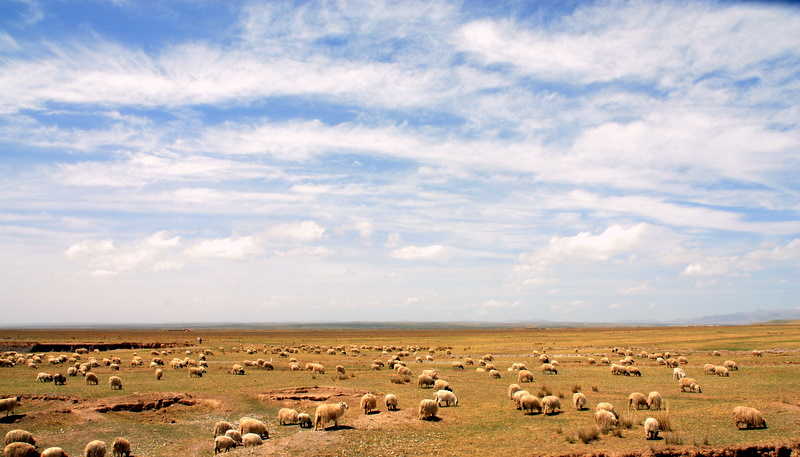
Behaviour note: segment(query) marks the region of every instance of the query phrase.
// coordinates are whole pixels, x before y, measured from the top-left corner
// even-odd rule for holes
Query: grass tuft
[[[584,428],[578,430],[578,438],[582,443],[587,444],[592,441],[599,439],[600,429],[596,426],[592,426]]]
[[[545,397],[546,396],[552,395],[552,392],[550,388],[545,385],[541,385],[538,390],[537,392],[537,396],[541,398]]]
[[[581,391],[582,386],[579,384],[573,384],[571,388],[572,393],[576,393]]]
[[[683,445],[683,439],[682,434],[678,431],[672,432],[664,433],[665,444],[669,446],[672,445]]]
[[[619,420],[619,428],[621,429],[623,428],[628,429],[632,428],[634,423],[635,419],[632,413],[627,412],[620,415]]]
[[[597,385],[592,385],[591,388],[592,392],[599,392],[599,386]]]
[[[663,410],[655,412],[652,417],[654,417],[658,422],[661,430],[665,432],[669,432],[673,430],[673,425],[671,421],[671,417],[669,409]]]

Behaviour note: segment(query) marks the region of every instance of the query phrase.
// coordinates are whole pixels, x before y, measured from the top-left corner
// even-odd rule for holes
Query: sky
[[[800,7],[790,3],[713,1],[202,1],[6,0],[0,10],[0,324],[27,324],[404,321],[523,321],[612,322],[679,319],[759,309],[800,309]]]

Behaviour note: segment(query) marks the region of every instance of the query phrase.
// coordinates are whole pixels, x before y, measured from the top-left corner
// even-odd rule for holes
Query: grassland
[[[269,424],[270,438],[264,448],[239,450],[231,455],[413,456],[420,455],[574,455],[605,452],[636,453],[714,449],[733,446],[800,442],[800,326],[790,324],[716,327],[508,329],[340,330],[318,329],[195,329],[186,332],[151,329],[0,329],[0,345],[61,343],[90,347],[96,343],[128,342],[175,345],[174,352],[162,357],[168,363],[173,357],[198,359],[199,349],[210,349],[208,373],[203,378],[189,378],[186,371],[163,367],[164,379],[157,381],[147,363],[152,359],[151,349],[117,349],[82,356],[119,357],[123,362],[119,373],[106,366],[95,367],[101,385],[88,387],[80,377],[68,378],[65,387],[35,381],[37,372],[66,373],[67,365],[48,366],[46,359],[36,369],[20,366],[0,369],[0,396],[21,395],[23,404],[14,415],[0,419],[0,433],[20,427],[35,434],[41,447],[60,446],[71,455],[81,455],[86,442],[98,438],[110,444],[117,435],[131,440],[134,456],[213,456],[212,426],[217,419],[235,422],[242,416],[258,417]],[[392,370],[370,370],[373,359],[387,360],[399,350],[381,351],[383,347],[416,348],[423,359],[433,347],[432,361],[416,363],[414,353],[402,358],[417,376],[423,369],[434,369],[449,382],[459,399],[459,406],[440,409],[439,421],[419,421],[415,407],[434,392],[416,387],[416,382],[394,384]],[[314,431],[276,424],[277,409],[287,406],[312,413],[318,402],[301,398],[276,400],[267,393],[299,386],[330,386],[335,394],[328,401],[346,401],[351,405],[339,430]],[[621,359],[610,351],[616,347],[633,351],[664,352],[686,356],[690,363],[682,368],[702,385],[703,393],[680,393],[671,370],[650,359],[634,357],[642,377],[612,376],[608,366],[589,366],[587,357]],[[535,374],[535,383],[522,385],[535,394],[548,391],[562,398],[562,412],[551,416],[521,414],[508,399],[507,388],[517,377],[506,369],[513,363],[522,362]],[[662,433],[663,440],[645,441],[641,423],[656,412],[626,410],[629,393],[659,391],[664,398],[671,431]],[[582,442],[594,424],[594,407],[600,400],[613,403],[628,427]],[[358,409],[358,397],[362,392],[393,393],[400,398],[400,411],[366,415]],[[767,429],[736,430],[730,413],[737,404],[757,407],[767,419]],[[453,371],[452,362],[471,357],[477,360],[490,353],[503,378],[493,379],[473,366]],[[289,361],[272,348],[298,348],[290,355],[300,363],[319,362],[327,368],[325,375],[289,370]],[[736,361],[741,367],[727,378],[703,375],[703,363],[721,364],[726,360]],[[228,373],[232,364],[260,358],[273,361],[274,371],[248,367],[243,377]],[[127,411],[129,405],[179,396],[184,402],[141,412]],[[542,375],[534,350],[559,361],[559,375]],[[574,389],[587,395],[589,410],[575,411],[570,402]],[[122,377],[125,389],[111,391],[106,381],[111,374]],[[129,363],[135,352],[146,361],[143,367],[131,367]],[[100,413],[100,406],[122,405],[123,410]],[[334,366],[344,365],[347,376],[335,376]],[[325,349],[337,347],[347,350],[328,355]],[[751,354],[753,348],[764,351],[761,358]]]

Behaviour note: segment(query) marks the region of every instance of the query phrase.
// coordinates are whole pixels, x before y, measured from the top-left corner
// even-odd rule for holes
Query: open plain
[[[426,455],[582,455],[586,454],[731,455],[760,455],[772,449],[797,449],[800,444],[800,328],[795,322],[732,327],[655,327],[379,329],[275,329],[211,328],[171,329],[0,329],[0,345],[13,366],[0,367],[0,397],[21,397],[13,413],[0,413],[0,433],[24,428],[35,436],[39,451],[58,445],[71,456],[82,455],[87,442],[97,439],[109,445],[119,436],[131,442],[132,456],[214,456],[214,423],[225,420],[235,426],[244,415],[266,422],[270,436],[261,447],[234,448],[229,455],[407,456]],[[330,422],[324,431],[278,424],[278,410],[287,407],[313,415],[318,404],[343,402],[349,405],[337,428]],[[446,380],[459,400],[457,406],[442,406],[433,420],[418,419],[419,401],[433,398],[433,388],[418,387],[418,376],[425,370],[435,370],[438,378]],[[539,398],[550,395],[560,398],[561,409],[552,414],[525,414],[509,399],[508,388],[515,383]],[[763,414],[767,427],[739,430],[734,424],[732,410],[739,405],[754,407]],[[87,385],[84,375],[68,376],[64,385],[36,380],[39,373],[68,375],[68,368],[90,363],[97,360],[89,370],[99,378],[98,385]],[[602,433],[595,426],[595,405],[609,401],[618,413],[620,425]],[[662,398],[662,410],[629,410],[628,396],[636,391],[646,395],[657,390]],[[670,365],[681,360],[678,366],[701,387],[702,392],[681,392]],[[658,439],[646,440],[643,424],[651,416],[662,424]],[[704,364],[720,366],[731,360],[739,367],[724,376],[705,373]],[[611,364],[619,364],[628,357],[627,365],[637,368],[641,376],[612,375]],[[378,410],[366,415],[358,403],[366,392],[378,397]],[[522,364],[534,375],[533,383],[521,383],[511,364]],[[397,356],[414,375],[404,377],[386,365]],[[581,392],[587,397],[586,409],[578,410],[572,405],[573,392]],[[397,395],[399,409],[389,412],[383,402],[385,394]],[[557,375],[542,372],[543,356],[557,369]],[[191,376],[189,367],[207,365],[202,376]],[[108,386],[111,375],[122,379],[121,390]],[[311,362],[324,366],[324,373],[305,370]],[[243,375],[232,374],[234,363],[243,367]],[[162,379],[155,378],[155,369],[162,369]],[[290,369],[294,359],[300,370]]]

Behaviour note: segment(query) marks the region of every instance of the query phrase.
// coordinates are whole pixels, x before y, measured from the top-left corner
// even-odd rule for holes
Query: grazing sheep
[[[297,411],[291,408],[281,408],[278,412],[278,421],[280,425],[295,425],[298,421],[298,415],[299,415]]]
[[[269,436],[266,424],[259,420],[253,418],[247,417],[242,417],[239,421],[239,433],[243,436],[249,433],[253,433],[258,435],[262,438],[267,439],[270,437]]]
[[[224,435],[215,437],[215,442],[214,455],[218,454],[224,451],[226,453],[237,446],[236,442],[231,438]]]
[[[163,370],[159,368],[155,370],[155,374],[156,380],[160,380],[163,376]]]
[[[492,370],[488,373],[490,374],[490,378],[495,379],[501,379],[501,375],[499,371],[497,370]]]
[[[756,428],[766,428],[767,426],[762,414],[757,410],[753,408],[745,406],[738,406],[733,409],[734,423],[738,429],[747,428],[745,429]]]
[[[557,396],[550,395],[542,398],[541,400],[544,414],[547,415],[549,409],[551,413],[555,413],[556,409],[561,409],[561,405],[560,400]]]
[[[38,373],[37,378],[36,377],[37,382],[51,382],[53,381],[53,377],[51,374],[43,372],[39,372],[41,373]]]
[[[130,457],[131,449],[129,441],[124,438],[118,437],[114,439],[112,444],[113,456],[116,457]]]
[[[659,432],[660,426],[658,422],[655,418],[647,418],[644,423],[644,427],[645,435],[647,440],[653,440],[658,438],[658,434]]]
[[[5,447],[3,456],[8,457],[39,457],[40,455],[36,450],[34,446],[28,443],[16,442],[6,445]]]
[[[315,413],[314,424],[314,430],[324,430],[326,422],[334,421],[334,429],[338,429],[338,421],[344,414],[348,408],[348,405],[344,402],[336,404],[323,404],[318,406]]]
[[[509,399],[512,399],[514,393],[522,390],[522,388],[517,384],[511,384],[508,389],[508,393]]]
[[[239,434],[239,431],[234,429],[230,429],[225,432],[225,436],[227,436],[234,440],[237,444],[237,445],[241,445],[242,443],[242,436],[240,432]]]
[[[373,394],[367,393],[361,397],[360,402],[360,406],[363,410],[365,414],[369,414],[377,409],[377,398]]]
[[[244,447],[248,447],[257,446],[263,445],[263,441],[261,437],[257,434],[253,433],[247,433],[242,438],[242,442]]]
[[[435,400],[428,399],[423,399],[420,403],[418,412],[420,420],[426,420],[431,419],[437,417],[439,407]]]
[[[422,374],[418,376],[418,387],[423,388],[429,388],[433,387],[434,383],[434,379],[428,375]]]
[[[78,372],[77,368],[73,367],[69,367],[67,370],[67,375],[73,377],[77,376]]]
[[[617,426],[618,424],[618,418],[612,412],[607,410],[602,409],[595,412],[595,419],[596,423],[601,430],[601,431],[605,432]]]
[[[724,362],[723,366],[729,370],[732,371],[738,371],[739,368],[737,363],[729,360]]]
[[[522,409],[521,400],[524,395],[529,394],[529,392],[524,390],[520,390],[515,392],[514,392],[512,396],[512,400],[515,404],[515,406],[517,410]]]
[[[298,415],[298,422],[301,428],[310,428],[313,426],[313,422],[311,416],[307,413],[301,413],[299,414]]]
[[[612,364],[611,367],[611,371],[612,375],[625,375],[626,373],[626,367],[621,365],[616,364]]]
[[[69,457],[66,453],[62,448],[58,447],[50,447],[46,449],[41,453],[41,457]]]
[[[7,445],[11,443],[18,442],[27,443],[36,446],[36,441],[31,433],[25,430],[17,429],[6,432],[4,445],[5,444]]]
[[[542,405],[541,400],[537,397],[531,394],[526,392],[519,399],[519,406],[517,409],[523,410],[524,414],[533,414],[535,410],[535,412],[542,412]]]
[[[337,365],[335,368],[336,372],[343,375],[346,374],[346,370],[344,366],[340,365]]]
[[[714,364],[706,363],[703,368],[704,370],[704,374],[708,375],[712,375],[715,374],[715,368],[716,368]]]
[[[231,369],[231,373],[235,375],[242,375],[246,374],[244,369],[241,365],[237,364],[233,364]]]
[[[458,400],[454,393],[448,390],[440,390],[435,392],[433,397],[436,402],[441,406],[450,406],[451,404],[457,406],[458,404]],[[445,405],[440,405],[443,401]]]
[[[467,365],[474,365],[474,360],[471,358],[465,358],[464,364]]]
[[[398,406],[398,398],[393,394],[386,394],[384,401],[388,411],[390,411],[397,410]]]
[[[14,414],[14,408],[20,405],[20,397],[11,397],[9,398],[0,399],[0,412],[5,411],[8,417],[9,413]]]
[[[634,392],[629,395],[628,399],[629,409],[635,410],[644,409],[647,407],[647,398],[642,394],[638,392]]]
[[[218,436],[223,435],[229,430],[234,428],[229,422],[223,421],[219,421],[214,424],[214,433],[213,438]]]
[[[518,382],[522,383],[523,382],[534,382],[534,378],[532,373],[525,369],[523,369],[519,371],[518,376]]]
[[[717,376],[722,377],[727,377],[729,376],[729,372],[727,368],[723,366],[716,366],[715,368],[715,372]]]
[[[123,389],[122,382],[121,378],[120,378],[116,376],[113,376],[109,377],[109,383],[111,390],[121,390]]]
[[[189,367],[188,373],[188,377],[202,377],[203,375],[203,371],[201,368],[193,367]]]
[[[585,406],[587,402],[586,395],[581,392],[576,392],[573,396],[573,403],[576,409],[576,410],[581,411]]]
[[[686,376],[686,375],[685,371],[681,368],[674,368],[673,371],[673,379],[679,380],[680,379]]]
[[[661,410],[662,398],[659,392],[653,391],[649,393],[647,400],[647,405],[649,410]]]
[[[541,367],[543,374],[553,374],[557,375],[558,371],[554,365],[550,363],[543,363]]]
[[[678,363],[682,365],[686,365],[689,363],[687,358],[684,356],[679,356],[677,360],[678,360]]]
[[[67,379],[65,375],[60,373],[58,373],[53,376],[53,379],[54,385],[65,385]]]
[[[98,440],[93,440],[86,445],[84,452],[85,457],[105,457],[107,450],[106,444],[102,441]]]
[[[693,392],[702,393],[701,387],[696,383],[695,379],[691,378],[681,378],[679,381],[680,392],[684,392],[688,390],[689,392]]]
[[[598,412],[604,410],[610,412],[614,417],[618,419],[619,416],[616,410],[613,405],[607,402],[601,402],[597,404],[596,408],[596,412]]]
[[[306,364],[306,370],[312,372],[312,374],[325,374],[325,370],[323,365],[316,363],[308,363],[310,364]]]
[[[452,363],[452,367],[454,370],[459,369],[464,370],[465,368],[461,361],[455,361],[453,362]]]
[[[763,355],[762,351],[758,350],[753,350],[752,353],[753,356],[758,357],[762,357]]]
[[[636,376],[640,377],[642,376],[640,370],[636,367],[632,366],[629,366],[625,367],[625,375],[628,376]]]
[[[99,378],[93,373],[90,372],[85,374],[85,381],[87,385],[98,385],[99,381]]]
[[[445,390],[452,391],[452,389],[448,381],[447,381],[443,379],[436,379],[433,387],[435,391],[441,390]]]
[[[422,371],[422,375],[426,375],[430,377],[434,380],[438,380],[438,376],[436,370],[432,370],[428,369],[430,370],[424,370]]]

